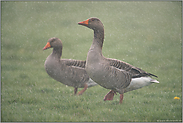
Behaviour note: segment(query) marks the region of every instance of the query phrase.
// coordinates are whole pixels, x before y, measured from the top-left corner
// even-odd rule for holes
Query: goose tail
[[[158,83],[160,82],[154,79],[151,79],[150,82],[154,83]]]
[[[94,82],[90,77],[89,80],[87,83],[88,87],[92,87],[98,85],[96,82]]]

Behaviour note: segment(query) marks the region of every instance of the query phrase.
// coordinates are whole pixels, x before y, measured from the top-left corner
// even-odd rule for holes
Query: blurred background
[[[112,2],[108,1],[94,2],[13,2],[3,1],[1,4],[1,95],[1,121],[16,122],[24,121],[25,122],[74,121],[101,121],[126,122],[130,121],[143,122],[170,121],[168,122],[182,121],[182,53],[181,47],[182,45],[182,40],[181,36],[182,32],[181,18],[182,14],[181,12],[182,8],[181,2],[126,2],[116,1]],[[90,88],[81,96],[74,96],[73,93],[74,88],[62,84],[54,80],[48,76],[44,68],[44,63],[47,57],[52,51],[52,49],[44,51],[42,50],[49,38],[54,37],[61,38],[63,45],[63,51],[62,58],[67,59],[72,59],[85,60],[89,49],[93,39],[93,31],[76,23],[86,20],[91,17],[98,17],[102,22],[105,29],[105,38],[103,48],[103,54],[105,57],[118,59],[126,62],[158,76],[159,84],[154,84],[144,88],[126,93],[124,95],[123,105],[119,105],[119,94],[115,96],[113,101],[103,101],[103,97],[107,94],[108,90],[98,86]],[[181,98],[175,100],[174,97]]]

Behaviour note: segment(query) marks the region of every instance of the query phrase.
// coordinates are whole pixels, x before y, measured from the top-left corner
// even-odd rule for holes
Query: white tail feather
[[[149,82],[155,83],[159,83],[159,81],[153,79]]]
[[[86,84],[89,86],[87,87],[90,87],[98,85],[98,84],[94,82],[90,77],[89,80]]]
[[[125,87],[125,92],[131,91],[134,90],[141,88],[145,86],[151,85],[153,83],[160,83],[158,81],[153,79],[149,77],[139,77],[141,78],[136,78],[132,79],[132,80],[130,84],[126,89]]]

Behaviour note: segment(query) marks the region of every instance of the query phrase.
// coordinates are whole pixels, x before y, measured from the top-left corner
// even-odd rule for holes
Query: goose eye
[[[94,21],[96,19],[91,19],[91,21]]]
[[[51,42],[55,42],[56,39],[54,37],[51,41]]]

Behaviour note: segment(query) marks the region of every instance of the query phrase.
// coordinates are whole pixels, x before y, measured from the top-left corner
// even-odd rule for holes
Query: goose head
[[[104,28],[104,27],[101,21],[97,18],[90,18],[86,20],[78,23],[80,25],[82,25],[94,30],[95,31],[99,30],[103,30]]]
[[[62,43],[60,39],[53,37],[54,38],[50,38],[47,43],[43,49],[44,50],[51,48],[58,49],[62,49]]]

